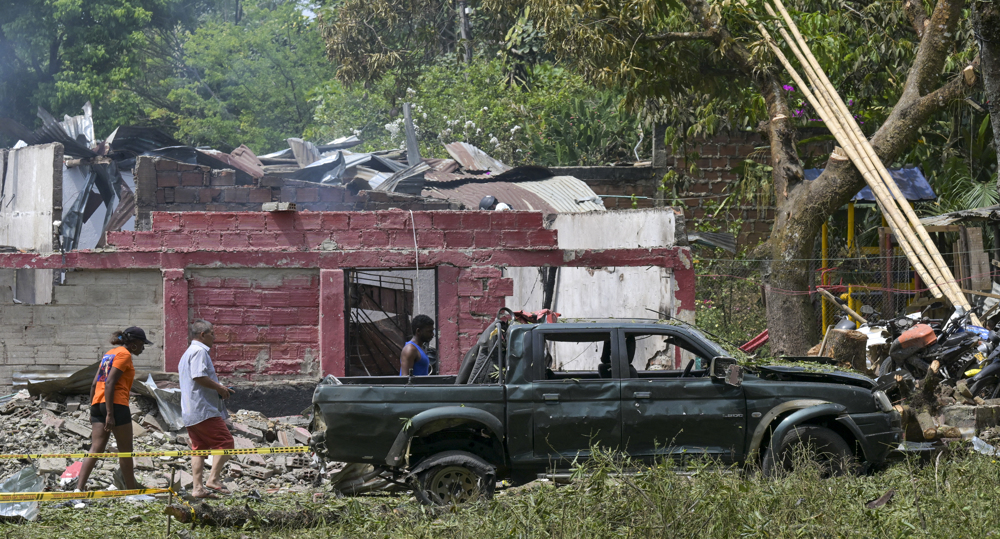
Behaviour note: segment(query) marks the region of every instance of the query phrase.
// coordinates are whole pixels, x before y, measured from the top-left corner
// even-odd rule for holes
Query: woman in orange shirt
[[[114,434],[119,452],[133,452],[132,421],[129,406],[129,395],[135,373],[132,357],[142,353],[146,344],[153,344],[147,340],[144,331],[136,326],[112,334],[111,344],[118,345],[103,356],[91,388],[92,453],[104,453],[110,434]],[[132,458],[120,458],[119,462],[126,489],[136,489]],[[85,458],[79,476],[77,489],[85,491],[87,482],[97,460],[93,458]]]

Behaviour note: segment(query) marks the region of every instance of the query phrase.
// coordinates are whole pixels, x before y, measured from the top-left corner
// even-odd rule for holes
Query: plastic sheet
[[[157,387],[152,375],[149,375],[148,379],[141,384],[141,388],[137,385],[133,385],[133,389],[139,393],[155,399],[161,416],[172,430],[179,430],[184,427],[182,419],[182,411],[180,402],[181,396],[180,389],[161,389]]]
[[[972,440],[973,449],[978,452],[985,455],[990,456],[1000,456],[1000,451],[994,446],[985,442],[978,437],[974,436]]]
[[[34,467],[29,466],[17,473],[5,479],[0,485],[0,493],[35,492],[41,492],[44,486],[44,481],[36,472]],[[0,504],[0,517],[11,518],[21,517],[29,521],[34,521],[39,516],[38,502],[17,502]]]

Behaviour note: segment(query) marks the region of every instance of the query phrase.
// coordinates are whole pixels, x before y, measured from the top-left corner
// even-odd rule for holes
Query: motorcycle
[[[886,327],[891,343],[888,356],[879,366],[877,373],[881,376],[901,369],[915,378],[923,378],[934,361],[940,363],[939,371],[946,380],[956,380],[966,377],[966,372],[982,364],[1000,341],[1000,336],[993,332],[971,324],[971,312],[958,306],[950,318],[937,330],[936,326],[942,321],[929,319],[924,316],[926,309],[918,316],[906,316],[887,321]],[[995,373],[1000,377],[1000,366]],[[939,303],[927,308],[940,307]]]
[[[995,347],[986,359],[979,365],[979,369],[974,369],[966,372],[970,377],[970,382],[969,389],[975,397],[979,397],[985,399],[994,399],[1000,397],[1000,361],[997,360],[1000,355],[1000,347]]]

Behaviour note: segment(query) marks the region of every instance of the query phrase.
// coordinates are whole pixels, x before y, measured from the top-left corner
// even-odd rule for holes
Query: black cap
[[[146,344],[152,345],[153,343],[147,339],[144,330],[138,327],[129,327],[123,331],[123,335],[127,337],[130,340],[138,340],[142,341]]]

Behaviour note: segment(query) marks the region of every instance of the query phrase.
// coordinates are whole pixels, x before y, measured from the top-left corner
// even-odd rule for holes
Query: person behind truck
[[[118,452],[133,452],[133,436],[131,412],[129,406],[129,396],[135,375],[133,357],[142,353],[146,344],[152,344],[146,337],[144,330],[137,327],[130,327],[112,334],[111,343],[114,347],[103,355],[92,384],[90,395],[90,421],[92,425],[91,453],[104,453],[110,436],[114,434]],[[119,458],[119,464],[125,489],[137,489],[132,458]],[[96,458],[84,458],[78,478],[77,489],[86,492],[86,485],[90,475],[96,464]]]
[[[401,352],[400,361],[400,376],[425,376],[429,374],[430,368],[430,361],[425,350],[427,345],[434,337],[434,322],[429,316],[420,314],[414,317],[411,323],[413,335],[412,339],[406,343]]]
[[[187,429],[191,448],[197,450],[234,449],[234,439],[224,421],[228,414],[224,401],[234,392],[220,383],[209,353],[216,337],[211,323],[199,319],[193,322],[189,329],[190,345],[177,364],[181,394],[182,421]],[[225,464],[229,459],[230,455],[214,455],[212,468],[208,481],[202,482],[205,457],[192,456],[193,496],[197,498],[217,498],[216,494],[230,495],[220,479]]]

